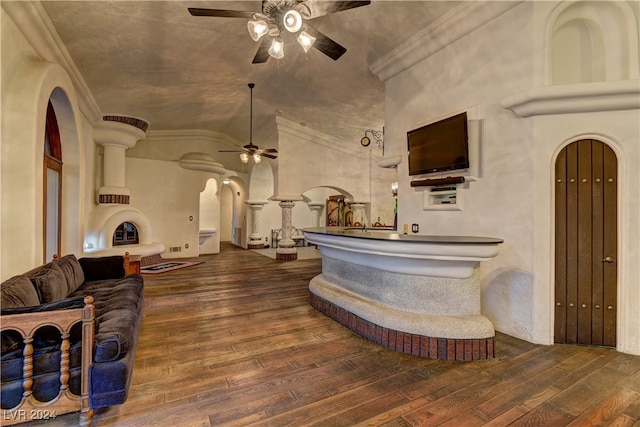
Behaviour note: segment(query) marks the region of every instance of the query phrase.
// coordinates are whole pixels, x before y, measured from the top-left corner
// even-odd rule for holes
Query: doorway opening
[[[614,151],[606,144],[598,140],[584,139],[570,144],[561,151],[556,160],[555,173],[555,304],[554,342],[561,343],[616,347],[617,294],[617,196],[618,188],[617,177],[618,163]]]

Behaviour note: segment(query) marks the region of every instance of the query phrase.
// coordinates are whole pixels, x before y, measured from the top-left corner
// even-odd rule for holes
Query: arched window
[[[52,259],[54,254],[60,255],[61,245],[61,216],[62,208],[61,204],[62,198],[62,154],[59,128],[53,106],[50,101],[47,108],[44,144],[43,187],[44,200],[43,203],[43,234],[44,262],[48,261]]]
[[[116,229],[113,236],[113,246],[139,244],[138,230],[134,224],[129,222],[122,222]]]

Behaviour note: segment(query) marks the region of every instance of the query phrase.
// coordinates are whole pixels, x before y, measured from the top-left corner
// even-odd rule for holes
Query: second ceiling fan
[[[249,19],[247,26],[250,35],[255,41],[262,40],[253,61],[254,64],[267,62],[269,57],[280,58],[284,56],[284,41],[282,36],[288,34],[295,35],[298,42],[306,53],[312,46],[334,60],[338,59],[346,52],[345,48],[319,31],[307,24],[308,20],[333,13],[368,5],[371,1],[326,1],[313,3],[321,7],[314,8],[313,15],[307,2],[312,0],[262,0],[262,12],[216,9],[194,8],[188,8],[189,12],[194,16],[225,17]]]
[[[244,163],[248,163],[249,159],[252,157],[255,163],[259,163],[263,157],[273,159],[277,159],[277,150],[273,148],[264,149],[260,149],[257,145],[253,144],[252,138],[253,98],[253,89],[255,86],[254,82],[247,85],[250,89],[250,123],[249,144],[247,144],[238,150],[219,150],[219,152],[240,152],[240,160]]]

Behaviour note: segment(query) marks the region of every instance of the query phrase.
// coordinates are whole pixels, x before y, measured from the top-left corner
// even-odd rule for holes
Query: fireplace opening
[[[113,237],[113,246],[139,244],[139,240],[138,231],[136,227],[133,223],[127,222],[123,222],[116,228]]]

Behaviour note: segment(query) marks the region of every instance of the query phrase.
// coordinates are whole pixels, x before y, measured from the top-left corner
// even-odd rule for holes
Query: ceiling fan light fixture
[[[316,40],[316,38],[312,36],[305,31],[303,30],[298,34],[297,39],[298,42],[305,52],[305,53],[309,51],[309,50],[313,45]]]
[[[243,152],[241,153],[240,154],[240,159],[242,162],[243,163],[248,163],[250,157],[248,153],[244,152]]]
[[[279,38],[274,38],[270,47],[268,50],[269,55],[277,59],[284,57],[284,45],[282,41],[283,40],[277,39]]]
[[[252,156],[255,163],[257,164],[261,162],[262,158],[260,154],[256,153],[255,152]]]
[[[295,33],[299,31],[302,26],[302,16],[297,10],[293,10],[293,9],[286,12],[283,17],[283,24],[285,29],[291,33]]]
[[[258,20],[254,21],[248,21],[247,25],[248,31],[251,37],[254,41],[258,41],[261,38],[268,33],[269,29],[267,23],[263,20]]]

